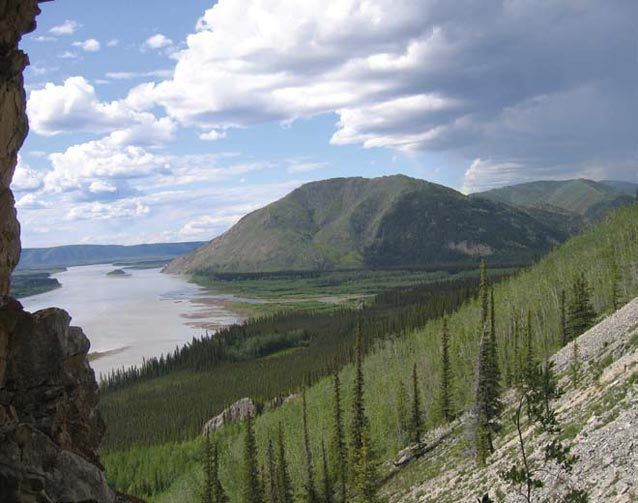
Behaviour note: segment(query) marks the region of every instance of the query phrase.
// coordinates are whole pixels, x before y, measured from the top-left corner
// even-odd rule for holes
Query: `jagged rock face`
[[[51,437],[56,444],[83,457],[92,462],[97,462],[96,450],[103,434],[104,426],[96,411],[97,401],[97,386],[93,371],[86,360],[90,343],[80,328],[70,326],[70,317],[65,311],[53,308],[32,314],[25,312],[17,301],[6,297],[0,306],[0,330],[8,335],[8,350],[4,384],[0,392],[0,405],[6,412],[7,419],[16,416],[20,422],[32,424],[39,430]]]
[[[16,300],[4,296],[0,301],[0,331],[7,339],[4,381],[0,387],[0,501],[62,501],[69,502],[92,501],[115,501],[115,496],[108,487],[100,468],[96,452],[105,428],[97,411],[97,386],[93,372],[88,363],[89,341],[79,328],[70,326],[70,317],[65,311],[53,308],[32,314],[25,312]]]
[[[22,73],[28,62],[28,56],[17,47],[23,34],[33,31],[36,27],[35,18],[40,12],[37,0],[1,0],[0,5],[0,125],[0,199],[0,295],[8,294],[11,273],[18,262],[20,251],[19,234],[20,230],[16,215],[13,196],[9,188],[17,162],[17,154],[28,132],[28,126],[25,112],[26,102]]]

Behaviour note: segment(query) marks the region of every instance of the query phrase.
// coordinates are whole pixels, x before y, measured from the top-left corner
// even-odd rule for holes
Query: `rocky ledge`
[[[80,328],[70,326],[71,318],[65,311],[53,308],[31,314],[23,310],[19,302],[9,297],[1,297],[0,303],[0,339],[7,342],[0,350],[0,411],[0,502],[114,502],[117,498],[106,483],[96,451],[104,431],[104,426],[97,409],[97,386],[93,372],[88,363],[89,342]]]

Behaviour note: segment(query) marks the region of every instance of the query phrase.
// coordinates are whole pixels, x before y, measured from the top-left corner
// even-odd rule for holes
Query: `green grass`
[[[620,287],[623,299],[627,300],[638,294],[638,206],[618,210],[602,224],[571,240],[533,267],[495,286],[496,313],[499,353],[502,369],[510,368],[513,354],[511,327],[513,318],[523,319],[531,309],[535,344],[540,357],[551,354],[559,347],[560,293],[580,271],[584,272],[590,285],[594,286],[593,303],[598,313],[610,310],[612,291],[611,272],[614,261],[620,269]],[[412,364],[418,364],[422,394],[428,427],[436,424],[437,416],[434,403],[439,384],[439,342],[440,320],[431,320],[424,328],[380,341],[364,362],[366,406],[375,450],[381,460],[390,459],[404,444],[397,434],[396,391],[400,382],[409,382]],[[103,453],[109,479],[124,490],[139,484],[142,470],[146,481],[158,480],[158,492],[133,491],[157,503],[187,502],[195,501],[194,489],[200,477],[196,460],[191,463],[180,461],[189,454],[196,457],[201,448],[201,438],[170,446],[134,447]],[[450,349],[454,378],[455,407],[466,410],[473,400],[475,360],[478,348],[479,304],[474,300],[449,317]],[[262,457],[269,438],[274,438],[279,422],[283,425],[287,436],[288,456],[294,481],[299,488],[303,475],[303,450],[300,400],[292,400],[279,409],[262,414],[255,422],[258,443]],[[321,439],[329,440],[332,427],[332,391],[329,379],[324,378],[308,389],[308,416],[312,418],[311,447],[318,457]],[[233,502],[240,491],[243,439],[241,430],[237,425],[224,429],[216,435],[222,453],[220,476]],[[341,372],[346,408],[346,427],[349,425],[353,368],[347,365]],[[165,389],[161,383],[149,383],[160,396]],[[156,414],[172,414],[157,404]],[[224,388],[224,382],[210,384],[217,388]],[[126,418],[125,408],[119,411]]]

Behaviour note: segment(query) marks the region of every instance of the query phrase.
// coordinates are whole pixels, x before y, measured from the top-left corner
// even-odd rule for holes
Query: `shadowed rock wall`
[[[17,163],[17,154],[28,132],[25,95],[22,72],[29,62],[27,55],[17,47],[22,36],[36,28],[35,18],[40,12],[37,0],[0,0],[0,503],[47,503],[54,502],[77,503],[113,503],[126,500],[117,497],[107,484],[96,452],[105,429],[97,410],[97,386],[94,374],[88,362],[89,341],[80,328],[70,326],[71,317],[63,310],[51,308],[32,314],[24,311],[19,302],[8,296],[11,274],[18,261],[20,252],[19,226],[10,185]]]

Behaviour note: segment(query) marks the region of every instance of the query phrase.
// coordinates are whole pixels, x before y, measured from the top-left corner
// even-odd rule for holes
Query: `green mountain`
[[[611,181],[599,182],[583,179],[560,181],[538,181],[500,188],[480,193],[473,194],[472,197],[486,199],[496,202],[502,203],[521,208],[542,208],[546,209],[564,211],[579,215],[590,221],[596,221],[603,217],[609,211],[628,204],[634,200],[633,195],[638,186],[627,182],[619,182]]]
[[[545,253],[568,237],[570,230],[567,225],[552,225],[530,212],[481,198],[472,198],[446,187],[400,175],[372,179],[360,178],[339,178],[305,184],[279,200],[244,217],[228,231],[190,254],[176,259],[166,268],[166,272],[177,273],[212,272],[239,272],[411,267],[426,267],[475,263],[478,257],[490,257],[491,263],[521,263]]]
[[[105,263],[120,261],[134,262],[154,260],[170,260],[182,254],[187,253],[201,246],[203,242],[182,242],[180,243],[158,243],[128,246],[112,245],[73,245],[45,248],[26,248],[22,250],[18,269],[42,269],[54,267],[64,267]]]

